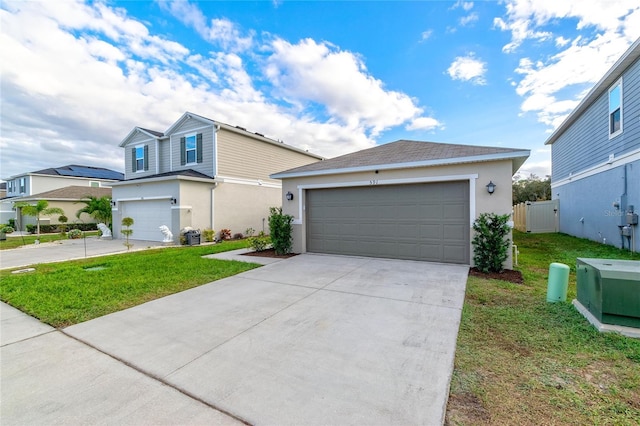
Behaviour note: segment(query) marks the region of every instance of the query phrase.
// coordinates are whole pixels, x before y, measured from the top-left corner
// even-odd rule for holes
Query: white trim
[[[182,180],[200,182],[215,184],[218,183],[212,178],[202,178],[198,177],[186,176],[177,174],[173,174],[168,176],[159,176],[153,175],[136,179],[131,179],[114,183],[110,186],[114,187],[148,183],[153,182],[159,182],[173,180]]]
[[[216,176],[216,181],[223,183],[241,184],[244,185],[260,186],[270,188],[274,188],[278,189],[282,188],[282,184],[280,183],[265,182],[260,179],[251,179],[234,177],[222,176]]]
[[[173,132],[175,128],[179,126],[182,122],[187,120],[185,119],[191,119],[205,123],[208,123],[208,125],[212,125],[216,123],[211,120],[193,113],[187,111],[165,131],[165,136],[169,136],[174,134]]]
[[[192,209],[193,207],[189,205],[184,206],[180,205],[176,206],[171,206],[171,209],[178,209],[176,210],[185,209]]]
[[[623,77],[621,76],[617,81],[610,86],[607,93],[608,95],[608,112],[607,116],[608,128],[608,138],[612,139],[623,133],[623,112]],[[620,123],[620,127],[618,131],[611,133],[611,91],[619,85],[619,94]]]
[[[156,139],[155,144],[155,154],[156,152],[155,159],[155,172],[158,173],[159,173],[159,141],[160,140]]]
[[[213,126],[211,125],[207,125],[205,126],[198,127],[196,128],[174,133],[170,134],[170,138],[175,137],[182,136],[186,137],[187,134],[195,132],[196,135],[198,131],[204,130],[209,128]]]
[[[214,126],[213,133],[213,152],[214,156],[213,163],[214,171],[213,169],[213,174],[215,177],[218,173],[218,133],[220,129],[220,125],[218,124]],[[213,226],[212,229],[216,229]]]
[[[170,170],[168,171],[172,172],[174,171],[173,168],[173,148],[172,139],[173,138],[169,137],[169,154],[170,166]]]
[[[114,201],[118,202],[137,201],[165,200],[164,199],[170,200],[174,197],[171,196],[153,196],[149,197],[139,197],[123,198],[117,199]]]
[[[450,165],[465,163],[482,162],[511,159],[525,157],[529,157],[531,151],[527,150],[462,157],[427,160],[411,162],[383,164],[321,170],[284,173],[279,173],[273,174],[269,177],[276,179],[317,176],[338,174],[342,174],[362,172],[378,170],[388,170]]]
[[[478,178],[478,174],[468,174],[466,175],[455,175],[411,178],[375,180],[347,182],[336,182],[313,184],[303,184],[297,186],[299,203],[298,216],[295,218],[293,223],[299,225],[303,223],[305,206],[302,202],[302,194],[303,190],[312,189],[338,188],[349,187],[384,186],[410,184],[461,181],[470,180],[470,194],[469,199],[471,225],[475,219],[475,185]]]
[[[578,180],[584,179],[592,176],[632,162],[640,160],[640,149],[636,150],[636,151],[624,154],[616,158],[612,161],[608,159],[602,163],[582,171],[572,174],[568,177],[552,183],[550,188],[556,188]]]
[[[185,164],[180,166],[190,166],[197,165],[197,137],[198,133],[196,132],[194,133],[185,133],[182,137],[186,138],[185,139]],[[186,139],[192,137],[195,139],[195,146],[194,150],[193,148],[195,161],[193,162],[188,162],[187,156],[189,149],[187,149],[187,143]],[[192,132],[194,131],[189,131]],[[181,152],[180,155],[182,154]]]

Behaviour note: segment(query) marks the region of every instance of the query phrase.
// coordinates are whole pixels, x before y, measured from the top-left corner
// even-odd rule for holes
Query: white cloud
[[[421,37],[420,42],[422,42],[428,40],[433,34],[433,30],[429,29],[431,30],[427,30],[421,33]]]
[[[477,13],[472,13],[468,15],[463,17],[459,20],[460,25],[465,26],[466,26],[475,22],[478,21],[479,17]]]
[[[548,126],[550,131],[558,126],[623,53],[640,35],[640,5],[637,1],[621,0],[589,0],[582,2],[511,0],[507,2],[507,12],[504,18],[494,18],[494,27],[511,33],[511,41],[502,48],[507,53],[514,53],[527,40],[535,40],[547,48],[552,47],[557,53],[548,54],[548,50],[541,51],[539,59],[533,58],[531,51],[527,57],[521,58],[515,72],[523,77],[516,85],[516,93],[523,97],[521,111],[535,113],[539,121]],[[556,24],[561,20],[569,22],[572,18],[576,24],[571,33],[552,33],[562,31],[562,27]],[[548,40],[554,44],[543,45]]]
[[[118,170],[123,169],[122,150],[117,145],[135,125],[163,131],[187,110],[230,124],[236,124],[299,147],[329,157],[373,146],[375,136],[387,129],[402,125],[419,130],[431,129],[439,125],[436,119],[425,115],[415,100],[403,93],[385,88],[383,83],[368,72],[362,58],[325,43],[306,40],[293,44],[271,37],[256,50],[251,31],[241,34],[234,24],[225,20],[209,20],[194,6],[188,3],[163,4],[173,12],[183,11],[182,20],[195,28],[204,39],[216,44],[219,50],[207,53],[192,51],[184,45],[150,32],[150,27],[128,16],[125,11],[100,2],[87,4],[78,0],[59,2],[3,2],[0,12],[0,51],[2,95],[2,119],[0,123],[0,141],[2,177],[36,169],[73,163],[102,166]],[[262,68],[266,75],[248,74]]]
[[[450,9],[462,8],[463,10],[468,11],[472,9],[474,5],[474,3],[472,2],[466,2],[462,0],[458,0]]]
[[[312,102],[322,105],[330,116],[332,121],[341,123],[352,129],[370,129],[374,136],[387,129],[418,117],[422,111],[411,98],[400,92],[385,90],[383,83],[367,73],[366,67],[361,58],[350,52],[339,50],[326,43],[318,43],[310,39],[305,39],[294,45],[281,39],[276,39],[272,45],[274,52],[269,58],[265,73],[283,97],[298,105]]]
[[[468,81],[477,85],[485,85],[486,83],[485,75],[487,71],[486,67],[486,63],[481,60],[476,58],[474,53],[471,53],[463,57],[456,57],[453,62],[447,70],[450,77],[454,80]]]

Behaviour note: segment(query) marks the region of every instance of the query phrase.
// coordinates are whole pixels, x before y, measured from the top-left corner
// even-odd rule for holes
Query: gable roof
[[[552,144],[603,94],[608,91],[611,85],[615,83],[622,75],[640,56],[640,38],[638,38],[630,47],[616,62],[582,100],[578,105],[567,117],[545,142],[545,146]]]
[[[111,197],[112,192],[111,188],[99,187],[77,186],[70,186],[66,187],[31,195],[23,197],[17,197],[12,199],[16,201],[35,201],[44,199],[50,201],[77,201],[86,199],[90,196],[93,196],[97,198],[107,197]]]
[[[441,143],[418,141],[400,140],[367,149],[292,169],[271,175],[272,178],[280,179],[285,178],[340,173],[349,173],[373,170],[377,170],[422,167],[507,159],[512,159],[514,173],[524,162],[530,154],[529,150],[505,148]]]
[[[110,169],[89,166],[77,165],[68,165],[64,166],[44,169],[13,176],[10,179],[20,176],[29,175],[46,175],[64,177],[69,177],[95,179],[119,181],[124,179],[124,174]]]

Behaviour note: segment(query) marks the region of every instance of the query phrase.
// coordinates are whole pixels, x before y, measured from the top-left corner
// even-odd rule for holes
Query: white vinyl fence
[[[516,229],[522,232],[537,233],[553,233],[559,231],[558,200],[549,200],[551,201],[527,202],[518,204],[513,206],[514,212],[514,225]]]

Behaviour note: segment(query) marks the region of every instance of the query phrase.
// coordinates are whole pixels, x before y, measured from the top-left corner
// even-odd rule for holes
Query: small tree
[[[66,232],[66,224],[68,221],[68,220],[67,216],[63,215],[60,215],[58,219],[58,222],[61,224],[60,227],[61,234],[64,235]]]
[[[106,196],[98,198],[94,196],[87,196],[79,202],[86,203],[86,206],[76,212],[76,217],[80,218],[81,214],[85,213],[89,215],[99,222],[105,223],[109,227],[112,220],[112,215],[111,198]]]
[[[282,207],[270,207],[269,225],[271,242],[275,252],[278,255],[284,255],[290,253],[292,249],[292,228],[293,216],[282,214]]]
[[[128,251],[132,245],[133,246],[134,245],[129,242],[129,237],[133,234],[133,230],[129,228],[134,224],[134,220],[132,218],[128,217],[124,217],[121,222],[122,227],[123,226],[127,228],[125,229],[121,229],[121,233],[125,236],[126,242],[123,244],[127,247]]]
[[[64,211],[60,208],[56,207],[48,207],[49,203],[45,200],[40,200],[34,205],[24,202],[16,204],[16,207],[20,208],[23,214],[30,216],[34,216],[36,218],[36,222],[37,236],[40,237],[40,216],[44,215],[47,216],[55,214],[64,215]]]
[[[506,237],[511,229],[508,223],[510,215],[498,215],[494,213],[482,213],[475,221],[472,228],[475,232],[472,242],[474,249],[474,262],[477,269],[484,273],[493,272],[499,272],[503,270],[503,263],[507,259],[510,242]]]

